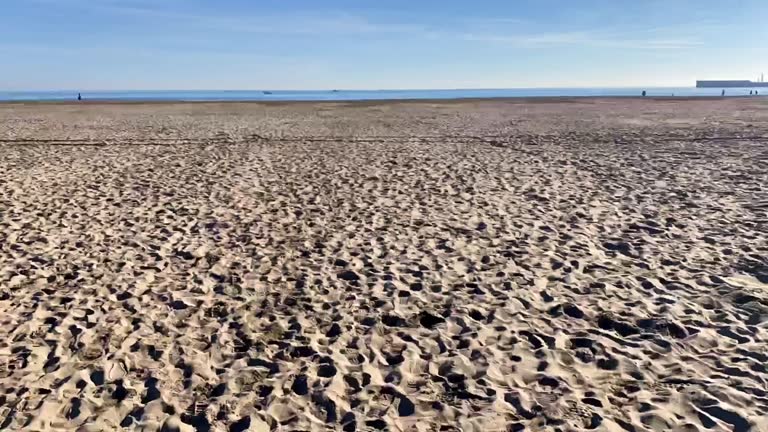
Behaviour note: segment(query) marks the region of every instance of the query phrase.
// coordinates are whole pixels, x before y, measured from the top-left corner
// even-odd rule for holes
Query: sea
[[[505,89],[389,90],[141,90],[119,91],[79,91],[84,100],[101,101],[345,101],[368,100],[435,99],[490,98],[580,97],[623,97],[640,96],[644,90],[648,97],[693,97],[720,96],[722,90],[713,88],[677,87],[653,87],[641,88],[529,88]],[[60,91],[0,91],[0,101],[64,101],[77,99],[78,91],[74,90]],[[749,96],[751,90],[762,95],[768,95],[768,88],[753,89],[747,88],[727,88],[725,96]]]

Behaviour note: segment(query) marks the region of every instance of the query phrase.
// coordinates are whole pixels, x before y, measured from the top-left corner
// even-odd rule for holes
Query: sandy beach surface
[[[431,102],[116,104],[0,104],[0,429],[33,431],[291,431],[298,430],[483,431],[768,431],[768,99],[753,98],[683,100],[618,98]]]

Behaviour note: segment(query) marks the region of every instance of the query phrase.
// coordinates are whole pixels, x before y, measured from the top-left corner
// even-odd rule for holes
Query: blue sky
[[[623,86],[691,86],[696,79],[755,79],[760,72],[768,72],[768,0],[315,0],[0,0],[0,90],[100,89],[332,89],[558,87]]]

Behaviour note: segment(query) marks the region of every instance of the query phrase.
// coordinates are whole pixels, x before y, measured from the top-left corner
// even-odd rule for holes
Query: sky
[[[315,89],[373,89],[694,86],[696,79],[756,79],[762,71],[768,74],[768,0],[255,0],[0,0],[0,90]]]

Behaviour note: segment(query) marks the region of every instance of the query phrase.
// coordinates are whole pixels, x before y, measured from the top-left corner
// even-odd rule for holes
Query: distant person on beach
[[[751,97],[753,95],[753,91],[751,89],[749,94],[750,94]]]
[[[723,89],[721,93],[721,96],[725,96],[725,90]]]
[[[80,101],[82,100],[82,97],[80,93],[78,93],[77,100]]]
[[[646,92],[644,89],[642,92],[642,96],[645,97],[646,96]]]

